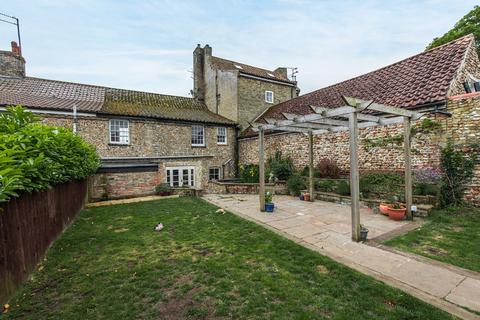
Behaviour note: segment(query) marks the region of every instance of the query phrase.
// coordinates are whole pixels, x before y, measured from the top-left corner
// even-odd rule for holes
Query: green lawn
[[[350,269],[279,236],[259,226],[228,213],[223,215],[215,212],[217,208],[196,198],[179,198],[125,205],[95,208],[84,210],[50,250],[47,258],[34,274],[32,279],[10,300],[11,310],[2,319],[248,319],[450,319],[449,315],[400,291]],[[153,226],[162,221],[166,228],[160,232],[153,232]]]
[[[430,214],[428,223],[421,227],[406,234],[388,241],[384,243],[405,251],[408,251],[474,271],[480,272],[480,208],[452,208],[450,209],[440,210],[434,211]]]

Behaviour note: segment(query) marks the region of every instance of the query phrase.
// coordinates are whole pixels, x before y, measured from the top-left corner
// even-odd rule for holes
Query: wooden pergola
[[[411,148],[410,141],[411,122],[421,117],[420,113],[404,109],[355,98],[342,96],[346,106],[330,108],[311,106],[312,114],[300,115],[288,113],[282,113],[286,120],[280,120],[269,118],[263,118],[267,123],[254,123],[252,128],[259,133],[259,169],[260,183],[259,190],[260,210],[264,211],[265,203],[265,170],[264,147],[264,130],[288,132],[294,132],[308,134],[309,140],[309,190],[312,202],[314,198],[313,136],[320,134],[344,131],[349,131],[351,208],[352,230],[352,239],[358,242],[360,238],[360,212],[358,150],[358,129],[382,125],[389,125],[403,123],[404,131],[405,177],[405,199],[408,219],[413,219],[411,210],[412,202]]]

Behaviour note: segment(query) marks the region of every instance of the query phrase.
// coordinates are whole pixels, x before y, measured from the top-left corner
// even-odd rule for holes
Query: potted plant
[[[388,216],[388,207],[391,205],[387,203],[382,203],[384,202],[380,203],[379,207],[379,211],[384,215]]]
[[[172,189],[169,184],[165,183],[160,183],[162,184],[158,184],[155,188],[156,193],[159,195],[164,196],[168,196],[172,194]]]
[[[308,192],[304,194],[304,201],[310,201],[310,192],[309,194]]]
[[[367,236],[369,231],[364,225],[361,225],[360,234],[360,241],[365,241],[367,240]]]
[[[272,192],[268,191],[266,192],[265,193],[265,211],[268,212],[273,212],[274,210],[274,203],[272,202],[273,200],[273,196]]]
[[[406,210],[406,206],[399,201],[399,197],[397,196],[392,196],[391,200],[386,204],[382,204],[387,207],[386,208],[386,212],[388,215],[390,219],[398,221],[402,220],[405,218]]]

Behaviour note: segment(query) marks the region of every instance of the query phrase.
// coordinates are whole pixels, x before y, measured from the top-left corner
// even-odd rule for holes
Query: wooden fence
[[[21,284],[27,280],[29,275],[46,252],[50,245],[83,207],[87,191],[87,180],[83,181],[74,181],[59,185],[49,190],[30,194],[24,194],[20,197],[0,205],[0,303],[4,303]]]

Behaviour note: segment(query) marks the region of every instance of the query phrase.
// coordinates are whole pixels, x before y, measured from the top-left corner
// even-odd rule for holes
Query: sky
[[[197,44],[213,46],[213,55],[272,70],[278,67],[298,67],[297,80],[303,94],[376,69],[421,52],[432,39],[445,33],[479,1],[467,0],[415,0],[363,0],[309,1],[305,0],[197,1],[51,0],[4,0],[0,5],[0,12],[20,18],[23,55],[27,62],[26,69],[29,76],[184,96],[188,96],[193,86],[192,73],[192,52]],[[11,25],[0,22],[0,50],[10,50],[10,40],[16,40],[16,28]]]

